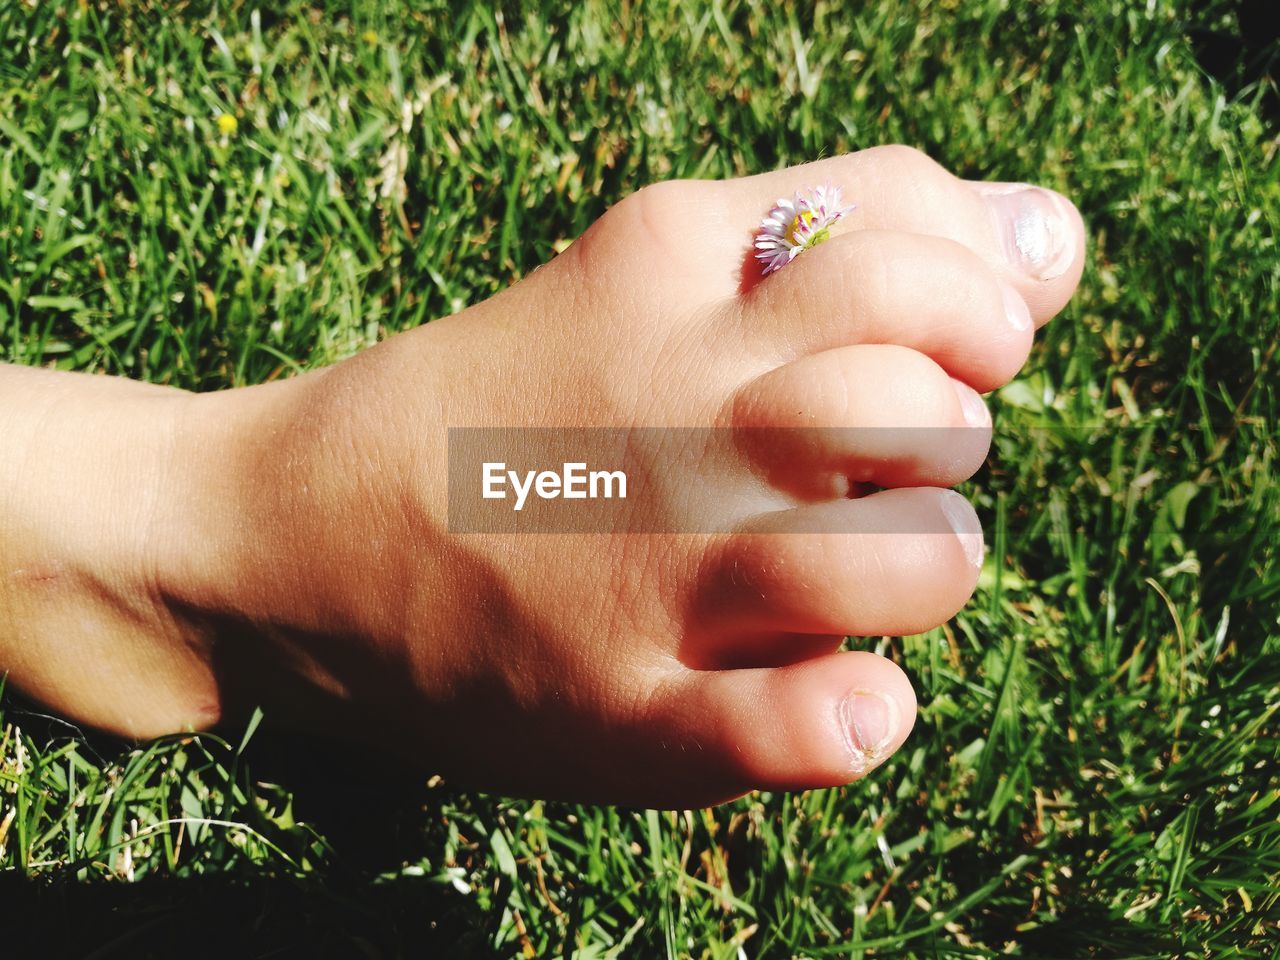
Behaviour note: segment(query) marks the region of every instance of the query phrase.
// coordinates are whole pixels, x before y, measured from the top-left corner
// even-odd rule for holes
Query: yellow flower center
[[[793,245],[797,243],[796,232],[803,227],[806,228],[812,223],[813,217],[812,211],[808,210],[803,210],[792,220],[785,233],[785,238],[789,243]]]
[[[798,230],[810,228],[814,219],[813,211],[806,209],[795,216],[785,232],[785,238],[790,245],[796,245],[800,242],[796,235]],[[812,247],[829,239],[829,229],[824,226],[812,234],[803,244],[805,248]]]

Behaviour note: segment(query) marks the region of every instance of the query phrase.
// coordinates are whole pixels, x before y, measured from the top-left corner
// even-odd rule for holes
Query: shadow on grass
[[[310,873],[292,873],[269,861],[257,862],[226,845],[185,856],[177,874],[152,874],[131,882],[104,876],[101,863],[84,872],[85,861],[29,879],[18,871],[0,872],[0,957],[82,958],[143,957],[345,957],[386,958],[435,956],[491,958],[487,915],[473,898],[460,894],[438,876],[413,876],[400,870],[439,850],[424,827],[424,812],[447,808],[453,793],[445,788],[427,789],[425,776],[365,749],[357,751],[314,738],[261,729],[240,754],[217,755],[220,762],[238,770],[234,779],[250,793],[230,815],[252,821],[253,798],[269,783],[289,798],[290,818],[309,826],[306,836],[322,837],[324,853],[311,857]],[[80,753],[103,764],[127,756],[135,746],[131,742],[74,727],[7,691],[3,713],[39,745],[73,742]],[[295,855],[309,845],[287,828],[270,839]],[[227,731],[232,741],[244,731]],[[443,817],[425,817],[438,825]]]
[[[1261,86],[1264,115],[1274,124],[1280,122],[1280,101],[1274,80],[1276,67],[1280,60],[1280,34],[1274,0],[1234,0],[1224,3],[1213,0],[1200,0],[1194,6],[1200,16],[1212,11],[1233,11],[1236,19],[1235,28],[1191,26],[1188,32],[1201,67],[1221,83],[1234,97],[1247,87],[1257,85]]]
[[[112,882],[78,883],[71,878],[32,882],[12,875],[0,878],[0,916],[4,917],[5,956],[59,958],[288,957],[347,957],[386,958],[434,956],[491,957],[482,929],[463,898],[426,880],[403,879],[376,884],[325,877],[314,882],[219,875],[183,879],[155,878],[134,883]]]

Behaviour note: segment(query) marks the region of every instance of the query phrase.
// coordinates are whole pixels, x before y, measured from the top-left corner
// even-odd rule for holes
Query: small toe
[[[909,680],[898,666],[886,658],[867,652],[836,653],[783,667],[731,670],[683,671],[654,706],[660,712],[664,740],[684,757],[693,749],[714,801],[726,800],[753,789],[805,789],[839,785],[861,778],[893,754],[910,734],[916,716],[916,701]]]
[[[730,644],[737,632],[869,636],[913,634],[935,627],[953,616],[968,600],[976,586],[983,559],[982,533],[976,514],[965,499],[953,491],[924,487],[882,491],[859,499],[807,505],[758,517],[745,531],[730,536],[709,562],[695,616],[710,645]]]
[[[807,500],[844,496],[862,483],[885,487],[916,486],[951,486],[969,478],[984,463],[991,440],[991,417],[980,395],[965,383],[952,378],[930,358],[909,348],[886,344],[864,344],[812,354],[772,370],[743,387],[734,398],[732,419],[739,447],[775,487]]]
[[[954,240],[921,234],[865,229],[836,238],[808,250],[744,295],[740,300],[741,336],[758,354],[787,360],[829,349],[858,344],[897,344],[927,355],[950,374],[983,391],[1003,385],[1017,373],[1029,354],[1033,337],[1031,318],[1021,297],[974,252]]]

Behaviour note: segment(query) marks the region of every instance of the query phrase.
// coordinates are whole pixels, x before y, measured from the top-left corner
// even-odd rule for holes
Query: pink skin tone
[[[751,789],[838,785],[866,774],[907,739],[917,710],[909,679],[892,661],[867,652],[839,652],[843,637],[911,633],[945,622],[973,593],[982,556],[981,525],[967,502],[947,489],[981,466],[991,429],[981,394],[1009,381],[1026,360],[1034,332],[1072,296],[1084,262],[1084,227],[1071,204],[1047,190],[960,181],[915,150],[888,146],[737,181],[658,183],[617,204],[563,255],[495,298],[387,341],[345,362],[285,382],[200,396],[126,381],[0,366],[0,659],[13,685],[74,720],[135,737],[209,727],[261,702],[276,721],[387,744],[453,781],[504,792],[656,805],[719,803]],[[790,426],[962,428],[973,441],[936,448],[902,431],[848,445],[836,431],[812,431],[813,443],[708,446],[696,487],[636,502],[653,519],[713,515],[727,504],[750,503],[717,534],[450,535],[445,525],[448,426],[724,426],[723,434]],[[829,182],[857,205],[823,242],[763,280],[750,252],[753,232],[776,198]]]

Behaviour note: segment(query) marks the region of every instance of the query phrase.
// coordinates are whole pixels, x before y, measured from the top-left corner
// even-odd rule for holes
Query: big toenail
[[[1074,257],[1074,246],[1071,242],[1070,220],[1062,199],[1052,192],[1031,186],[1018,184],[1001,191],[987,191],[986,196],[1000,223],[1006,257],[1014,267],[1039,280],[1045,281],[1057,278],[1068,270]]]
[[[846,735],[853,775],[858,776],[875,766],[886,757],[899,725],[899,710],[896,700],[881,691],[854,689],[848,694],[841,705],[841,719]]]
[[[948,523],[959,540],[968,561],[976,568],[981,568],[984,556],[983,537],[974,512],[963,496],[953,491],[947,491],[942,495],[941,508]]]

